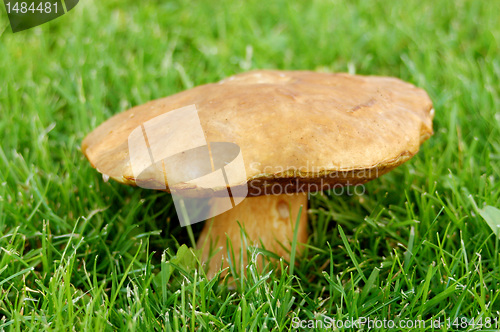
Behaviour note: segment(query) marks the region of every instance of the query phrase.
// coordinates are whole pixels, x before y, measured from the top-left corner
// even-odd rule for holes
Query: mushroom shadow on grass
[[[213,275],[222,265],[227,266],[226,238],[231,241],[238,266],[240,249],[246,250],[241,242],[240,223],[246,231],[248,244],[263,246],[288,260],[294,233],[295,220],[302,206],[297,232],[297,243],[307,243],[307,193],[345,186],[359,185],[379,177],[408,160],[418,152],[420,145],[432,135],[433,104],[425,91],[396,78],[296,71],[260,70],[235,75],[216,83],[202,85],[168,97],[152,101],[115,115],[97,128],[84,139],[81,148],[94,168],[106,176],[125,184],[166,191],[172,194],[181,223],[201,221],[199,217],[204,215],[208,219],[197,243],[203,250],[202,259],[207,262],[210,248],[220,249],[209,262],[209,275]],[[203,211],[193,220],[179,213],[179,206],[187,207],[188,212]]]

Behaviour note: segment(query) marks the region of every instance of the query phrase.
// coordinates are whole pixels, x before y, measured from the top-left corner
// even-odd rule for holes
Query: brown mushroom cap
[[[395,78],[371,76],[294,71],[261,70],[239,74],[215,83],[203,85],[165,98],[152,101],[114,116],[102,124],[84,139],[82,149],[93,166],[100,172],[122,183],[136,185],[129,159],[128,138],[132,131],[146,121],[170,111],[195,104],[207,142],[232,142],[240,147],[244,161],[250,195],[274,194],[277,186],[287,192],[321,190],[336,184],[357,184],[364,183],[385,173],[405,162],[418,152],[420,144],[432,135],[432,124],[433,112],[432,103],[425,91]],[[149,174],[151,181],[164,182],[164,174],[158,172]],[[188,189],[197,192],[192,186]]]

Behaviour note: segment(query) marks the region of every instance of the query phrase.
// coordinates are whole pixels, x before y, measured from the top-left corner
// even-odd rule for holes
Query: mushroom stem
[[[245,246],[242,242],[242,235],[239,223],[246,231],[246,243],[250,246],[259,246],[271,251],[288,260],[294,235],[295,226],[300,207],[302,207],[297,233],[297,243],[305,243],[307,239],[307,193],[294,194],[269,195],[254,197],[247,197],[238,205],[224,213],[217,216],[206,222],[198,241],[197,246],[203,250],[202,260],[209,263],[208,276],[212,278],[220,268],[224,256],[223,268],[228,266],[227,237],[230,241],[234,254],[231,258],[234,266],[238,271],[241,263],[239,250],[243,249],[243,266],[247,266],[247,251]],[[210,253],[214,252],[211,258]],[[300,246],[296,247],[300,250]]]

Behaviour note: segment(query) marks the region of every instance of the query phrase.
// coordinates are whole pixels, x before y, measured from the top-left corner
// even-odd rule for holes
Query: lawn
[[[356,320],[366,316],[373,320],[424,321],[427,326],[411,330],[493,329],[500,324],[500,239],[495,225],[500,225],[500,45],[500,1],[284,1],[182,1],[82,0],[73,11],[40,27],[12,34],[4,8],[0,12],[0,331],[5,330],[187,330],[291,330],[311,323]],[[112,181],[106,183],[81,154],[80,145],[84,136],[111,115],[142,103],[240,72],[256,68],[297,69],[395,76],[427,90],[435,106],[434,134],[411,161],[367,185],[364,195],[316,195],[309,201],[310,235],[306,248],[293,267],[269,265],[262,273],[252,271],[234,285],[222,279],[208,280],[190,248],[194,247],[187,228],[180,228],[169,194],[124,186]],[[196,238],[202,224],[195,224],[192,230]],[[435,320],[444,324],[440,329],[430,327]]]

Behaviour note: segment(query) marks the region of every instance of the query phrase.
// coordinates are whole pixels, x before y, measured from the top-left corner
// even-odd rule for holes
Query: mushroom
[[[431,101],[425,91],[397,78],[297,71],[259,70],[235,75],[216,83],[202,85],[168,97],[152,101],[114,116],[102,124],[84,139],[81,148],[94,168],[108,177],[125,184],[140,185],[131,163],[130,137],[136,129],[141,136],[145,124],[166,114],[190,114],[195,106],[200,122],[195,124],[196,130],[183,130],[188,137],[184,140],[171,139],[174,149],[188,141],[206,140],[208,153],[215,148],[214,142],[226,142],[236,145],[241,153],[244,177],[223,186],[207,188],[189,182],[182,176],[177,180],[165,175],[167,162],[140,175],[149,188],[187,193],[193,197],[209,196],[213,199],[221,193],[228,193],[233,205],[222,213],[212,213],[198,240],[198,246],[203,248],[203,260],[208,261],[211,248],[221,249],[210,259],[209,272],[210,276],[220,268],[223,256],[227,256],[226,239],[230,238],[237,263],[241,249],[246,249],[241,241],[240,224],[246,230],[248,245],[261,245],[287,259],[289,255],[295,227],[297,223],[297,242],[307,242],[307,193],[344,186],[359,185],[383,175],[408,160],[418,152],[420,144],[432,135],[432,120],[434,113]],[[175,171],[187,172],[192,169],[173,162],[170,166]],[[165,125],[154,129],[163,135],[173,126]],[[238,188],[245,188],[238,199]]]

